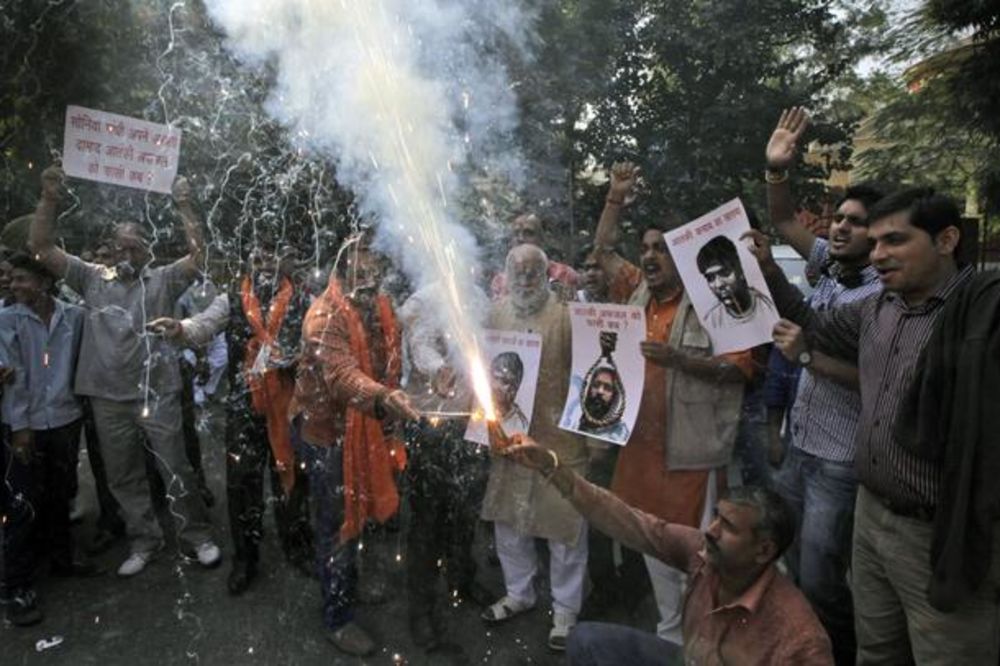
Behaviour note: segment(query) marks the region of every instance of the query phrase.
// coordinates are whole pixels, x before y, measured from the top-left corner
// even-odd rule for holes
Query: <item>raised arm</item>
[[[67,274],[68,262],[66,253],[56,245],[55,224],[57,210],[64,188],[65,175],[60,165],[54,164],[45,169],[41,176],[41,194],[29,230],[29,245],[37,260],[44,264],[49,271],[61,278]]]
[[[625,260],[615,251],[620,238],[620,219],[623,208],[631,204],[635,197],[634,188],[640,173],[640,168],[630,162],[620,162],[614,164],[611,169],[609,189],[603,210],[595,232],[594,243],[597,258],[608,277],[617,274]]]
[[[197,275],[204,258],[204,235],[201,222],[196,214],[192,203],[191,188],[186,178],[178,177],[174,183],[172,191],[173,200],[183,224],[188,247],[188,254],[182,261],[192,277]]]
[[[780,315],[804,328],[809,347],[828,352],[834,357],[856,364],[861,326],[865,318],[864,311],[872,298],[877,298],[878,294],[822,312],[815,311],[810,307],[796,287],[790,284],[771,254],[770,243],[766,235],[756,230],[751,230],[742,236],[743,240],[750,239],[754,241],[747,246],[759,263],[770,291]]]
[[[808,368],[812,373],[826,378],[844,387],[855,391],[859,391],[859,372],[856,365],[833,357],[819,350],[810,350],[806,339],[805,332],[801,327],[792,322],[783,319],[776,324],[774,330],[774,340],[776,346],[787,360],[793,363],[800,363],[804,352],[809,352],[811,359]]]
[[[797,106],[783,112],[766,148],[767,178],[767,193],[769,216],[771,221],[783,239],[805,258],[809,257],[815,241],[813,234],[795,220],[795,204],[788,179],[788,173],[796,158],[798,149],[798,143],[809,123],[809,118],[805,111]]]

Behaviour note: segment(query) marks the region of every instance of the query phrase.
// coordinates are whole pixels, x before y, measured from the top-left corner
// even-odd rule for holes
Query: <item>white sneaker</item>
[[[154,551],[141,551],[137,552],[132,552],[129,556],[118,568],[117,574],[122,577],[131,577],[141,572],[154,557]]]
[[[568,636],[570,632],[577,622],[577,615],[573,613],[554,611],[553,618],[553,625],[550,631],[548,639],[548,645],[552,650],[559,651],[565,651],[567,646]]]
[[[207,568],[213,568],[221,563],[222,555],[219,547],[211,541],[207,541],[196,547],[196,556],[200,564]]]

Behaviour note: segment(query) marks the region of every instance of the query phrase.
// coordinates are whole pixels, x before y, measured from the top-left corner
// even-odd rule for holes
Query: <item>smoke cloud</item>
[[[377,244],[390,254],[417,288],[434,285],[446,329],[466,351],[476,348],[468,327],[476,317],[479,250],[471,233],[462,225],[455,202],[461,190],[463,175],[473,168],[519,182],[522,164],[511,135],[517,124],[516,100],[499,53],[513,50],[525,55],[532,41],[532,17],[515,3],[475,0],[208,0],[209,15],[227,33],[229,46],[247,65],[275,68],[276,85],[267,106],[269,113],[292,130],[297,142],[336,163],[337,181],[354,191],[361,214],[375,219]]]

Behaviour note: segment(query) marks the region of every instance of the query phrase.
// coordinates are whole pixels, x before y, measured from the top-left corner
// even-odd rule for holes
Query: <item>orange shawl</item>
[[[263,345],[267,344],[274,348],[293,293],[293,287],[289,278],[283,278],[278,291],[271,303],[265,320],[259,300],[253,290],[250,276],[244,276],[241,287],[241,297],[244,313],[253,332],[244,354],[244,374],[251,393],[251,401],[254,412],[265,416],[269,443],[286,498],[291,491],[295,483],[294,462],[287,413],[294,391],[294,380],[288,372],[266,369],[260,374],[253,373],[252,369]]]
[[[399,507],[399,496],[394,475],[406,466],[406,452],[401,442],[385,435],[380,421],[348,406],[346,410],[346,424],[343,444],[344,518],[340,533],[343,542],[359,537],[369,517],[381,523],[395,515]],[[334,309],[342,314],[346,321],[351,351],[361,370],[368,377],[378,381],[372,363],[367,332],[359,315],[342,293],[336,280],[331,280],[328,289]],[[385,353],[384,378],[379,382],[391,390],[398,387],[401,375],[400,335],[395,317],[388,296],[380,294],[376,297],[377,313],[382,334]]]

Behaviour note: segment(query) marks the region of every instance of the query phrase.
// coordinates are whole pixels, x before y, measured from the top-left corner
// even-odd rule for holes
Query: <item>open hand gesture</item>
[[[798,148],[798,142],[809,123],[809,117],[805,110],[800,107],[795,107],[784,110],[775,129],[772,134],[766,148],[766,159],[767,167],[771,169],[788,169],[795,160]]]
[[[625,161],[612,164],[608,198],[620,201],[626,206],[631,204],[635,198],[635,187],[642,170],[632,162]]]

